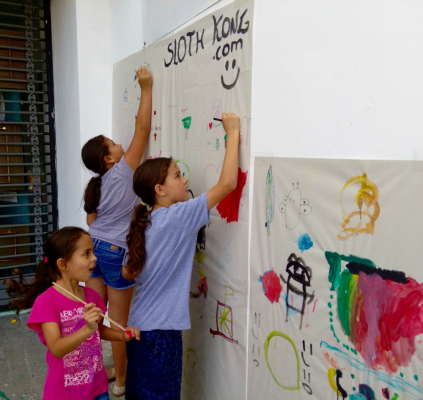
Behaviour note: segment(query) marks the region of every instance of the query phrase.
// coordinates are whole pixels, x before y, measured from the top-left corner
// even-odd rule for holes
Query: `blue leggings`
[[[106,393],[103,393],[99,395],[98,395],[93,399],[96,400],[109,400],[109,396],[108,392],[104,392]]]
[[[140,341],[132,340],[126,343],[127,354],[128,362],[126,380],[126,391],[125,396],[126,400],[180,400],[182,369],[182,332],[169,330],[142,331]]]

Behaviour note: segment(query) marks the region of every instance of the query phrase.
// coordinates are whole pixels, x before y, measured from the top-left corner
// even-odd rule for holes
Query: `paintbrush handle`
[[[137,84],[139,80],[139,78],[137,78],[137,79],[134,86],[129,98],[125,107],[125,111],[130,101],[135,89]]]
[[[75,295],[54,282],[53,281],[53,285],[57,286],[59,288],[78,301],[84,303],[82,304],[87,305],[87,303],[79,298]],[[117,323],[108,317],[101,313],[100,314],[101,316],[106,319],[110,322],[115,325],[122,330],[132,337],[132,336],[131,332],[128,331]]]

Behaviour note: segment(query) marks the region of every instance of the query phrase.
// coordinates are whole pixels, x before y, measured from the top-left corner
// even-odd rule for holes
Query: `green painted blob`
[[[350,336],[350,284],[353,277],[349,270],[344,270],[341,274],[339,287],[337,291],[338,295],[337,300],[338,313],[338,317],[341,323],[344,333],[348,336]]]
[[[416,375],[414,375],[414,378],[417,382],[418,380],[418,376]]]
[[[333,319],[331,317],[330,320],[331,324],[333,321]]]
[[[355,375],[353,374],[351,374],[351,378],[354,379],[355,377]]]
[[[331,308],[332,308],[332,306],[331,302],[328,302],[328,307]]]
[[[403,377],[404,376],[402,372],[400,373],[400,377]]]
[[[7,400],[10,400],[6,395],[4,392],[0,391],[0,398]]]
[[[356,388],[355,387],[351,388],[354,390],[352,391],[356,391]]]
[[[333,314],[331,310],[329,313],[330,316],[333,316]]]

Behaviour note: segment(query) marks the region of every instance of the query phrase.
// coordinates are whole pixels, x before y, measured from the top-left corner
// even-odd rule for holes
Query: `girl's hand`
[[[133,339],[134,337],[136,340],[140,340],[140,330],[135,327],[131,326],[124,328],[127,330],[131,333],[133,337],[131,338],[127,333],[123,332],[124,336],[124,341],[127,342]]]
[[[222,123],[225,131],[228,135],[229,136],[235,135],[239,135],[240,131],[240,122],[239,118],[236,114],[230,113],[232,114],[228,114],[224,112],[222,115]]]
[[[136,73],[138,78],[141,89],[146,89],[151,87],[152,85],[152,77],[149,71],[143,66],[142,66],[137,70],[135,70]]]
[[[98,329],[98,324],[101,320],[101,318],[102,318],[100,314],[102,310],[100,308],[96,307],[94,303],[91,303],[84,306],[84,318],[89,329],[93,332]]]

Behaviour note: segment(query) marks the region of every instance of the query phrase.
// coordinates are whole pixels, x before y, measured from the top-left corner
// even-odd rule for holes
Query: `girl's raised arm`
[[[143,155],[148,137],[151,130],[151,120],[152,86],[152,77],[150,73],[143,65],[140,69],[136,70],[137,75],[141,89],[141,98],[135,126],[135,131],[134,136],[128,149],[124,156],[125,160],[132,170],[135,170],[139,165]]]
[[[223,113],[222,118],[223,126],[227,134],[226,151],[221,175],[217,184],[207,192],[207,195],[208,211],[215,206],[236,188],[238,176],[238,149],[239,145],[240,123],[239,117],[234,114],[229,114]]]

